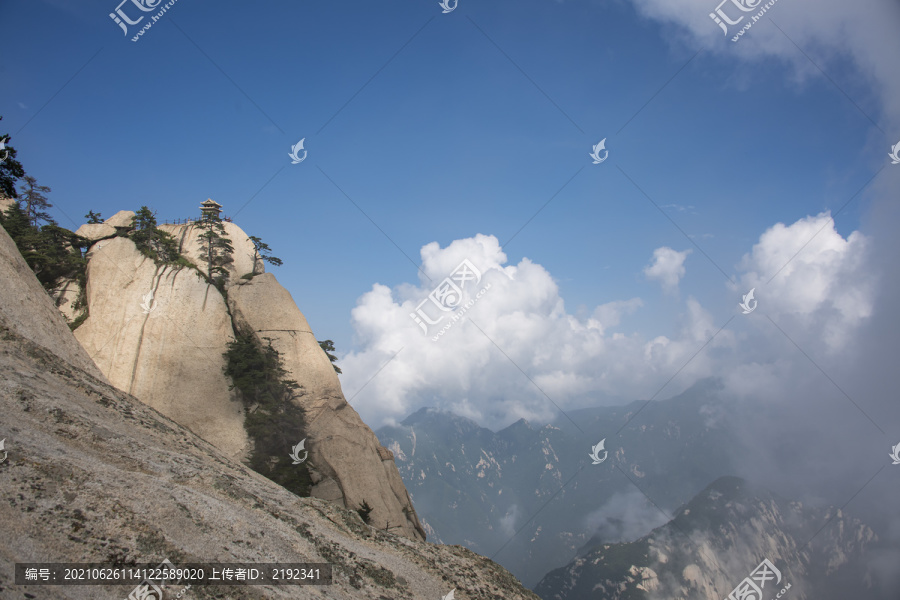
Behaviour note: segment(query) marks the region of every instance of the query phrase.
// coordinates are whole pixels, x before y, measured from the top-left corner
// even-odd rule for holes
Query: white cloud
[[[900,53],[900,38],[895,31],[900,20],[900,4],[894,0],[873,0],[862,5],[842,0],[819,0],[815,3],[778,0],[736,43],[730,42],[734,32],[751,18],[747,16],[738,25],[730,27],[727,37],[709,16],[719,4],[720,0],[632,0],[640,13],[647,17],[665,24],[664,35],[691,48],[699,48],[715,52],[719,56],[729,56],[752,62],[775,59],[791,65],[795,81],[800,83],[811,78],[823,78],[818,68],[804,54],[808,55],[859,105],[877,122],[879,107],[887,119],[887,127],[900,127],[900,75],[896,58]],[[759,11],[741,13],[729,1],[722,7],[734,20],[740,15],[754,15]],[[841,62],[849,60],[853,67],[840,69]]]
[[[737,396],[767,391],[775,399],[786,377],[798,386],[798,368],[808,373],[809,362],[762,315],[768,316],[788,333],[797,344],[817,356],[826,350],[837,356],[871,315],[875,276],[870,271],[868,238],[857,232],[842,239],[826,213],[788,225],[777,224],[764,232],[740,265],[743,290],[756,286],[759,309],[719,332],[723,320],[692,297],[686,299],[674,333],[646,337],[637,331],[620,329],[622,316],[639,313],[645,306],[639,297],[597,305],[582,319],[568,313],[557,285],[548,270],[526,258],[510,266],[495,237],[483,235],[455,241],[444,249],[434,242],[422,248],[423,271],[429,276],[417,286],[404,284],[392,289],[379,284],[360,297],[351,317],[361,348],[342,359],[344,391],[371,427],[399,420],[423,406],[434,406],[469,417],[488,427],[502,427],[521,417],[538,422],[560,416],[555,405],[565,410],[598,403],[601,397],[650,398],[677,372],[680,377],[666,388],[664,396],[674,395],[704,376],[721,375]],[[419,303],[465,259],[470,260],[483,274],[477,288],[491,287],[437,342],[426,336],[410,317]],[[764,282],[786,262],[788,266],[769,284]],[[735,287],[726,292],[739,298]]]
[[[616,493],[602,506],[588,514],[584,520],[584,529],[590,535],[597,536],[598,543],[628,542],[633,541],[647,534],[655,528],[665,524],[668,520],[662,512],[655,506],[638,490],[633,490],[626,493]]]
[[[856,231],[845,239],[836,231],[829,212],[804,218],[789,226],[778,223],[765,232],[749,254],[743,257],[739,268],[746,273],[740,278],[744,290],[756,288],[755,295],[761,310],[805,340],[823,341],[828,349],[836,351],[843,347],[861,322],[872,315],[875,279],[865,263],[871,254],[868,239]]]
[[[673,293],[677,292],[678,283],[684,275],[686,271],[684,266],[684,262],[687,256],[691,253],[690,249],[679,252],[667,247],[661,247],[654,250],[652,264],[647,266],[643,271],[645,275],[648,279],[658,280],[666,293]]]

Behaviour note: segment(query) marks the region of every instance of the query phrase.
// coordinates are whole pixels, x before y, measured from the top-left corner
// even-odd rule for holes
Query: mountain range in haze
[[[718,380],[707,378],[669,400],[577,410],[553,424],[536,427],[521,419],[496,433],[454,414],[428,408],[419,410],[396,426],[385,426],[376,432],[380,442],[391,450],[430,540],[463,545],[499,562],[545,599],[588,598],[598,588],[638,590],[609,598],[709,598],[726,597],[738,582],[767,556],[789,566],[795,589],[814,594],[823,589],[803,582],[848,580],[847,590],[874,585],[872,576],[860,565],[860,554],[879,542],[868,526],[828,507],[809,507],[776,498],[771,492],[735,477],[741,463],[734,440],[739,424],[717,394],[723,388]],[[698,559],[688,538],[709,540],[715,559]],[[589,451],[603,438],[608,457],[594,465]],[[802,548],[809,536],[830,519],[834,520],[810,548]],[[651,569],[651,581],[641,584],[640,569]],[[683,574],[688,565],[695,565],[702,575]],[[679,527],[690,535],[678,540]],[[666,566],[664,556],[679,556]],[[739,499],[745,510],[727,500]],[[640,410],[642,418],[630,420]]]

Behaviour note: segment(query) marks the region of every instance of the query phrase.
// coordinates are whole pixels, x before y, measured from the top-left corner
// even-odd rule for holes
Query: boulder
[[[116,231],[115,227],[106,223],[94,223],[92,224],[84,224],[79,227],[75,233],[80,236],[92,241],[96,241],[102,239],[112,237],[116,235]]]
[[[132,228],[132,220],[135,215],[134,211],[123,210],[118,212],[110,218],[106,219],[104,223],[115,228]]]

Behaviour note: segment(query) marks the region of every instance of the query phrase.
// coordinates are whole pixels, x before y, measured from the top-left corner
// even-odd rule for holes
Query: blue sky
[[[434,241],[442,247],[479,234],[496,236],[511,266],[526,258],[547,270],[569,314],[584,317],[600,305],[639,297],[643,305],[611,327],[629,335],[674,337],[695,297],[720,325],[734,311],[740,295],[724,284],[767,229],[843,207],[887,160],[893,115],[877,79],[859,66],[858,54],[825,45],[811,32],[790,31],[827,70],[827,77],[795,47],[759,48],[777,30],[762,22],[738,43],[731,43],[705,15],[714,7],[692,0],[680,2],[689,18],[681,23],[650,0],[484,3],[460,0],[456,10],[443,15],[437,2],[269,3],[178,1],[135,44],[108,18],[117,2],[0,2],[8,60],[3,61],[2,130],[9,133],[27,172],[51,188],[58,221],[75,229],[88,209],[110,214],[148,204],[162,220],[193,215],[206,197],[215,198],[248,234],[262,237],[286,263],[273,271],[294,297],[320,339],[333,338],[340,353],[364,354],[373,343],[357,337],[350,312],[373,286],[419,285],[420,248]],[[659,247],[688,251],[677,290],[668,292],[643,273]],[[873,193],[870,187],[843,209],[832,227],[843,238],[859,229]],[[803,23],[796,7],[783,2],[771,10],[788,24]],[[304,137],[308,160],[291,166],[287,152]],[[595,166],[587,154],[604,137],[610,159]],[[129,1],[122,10],[141,15]],[[364,381],[370,371],[350,375]]]

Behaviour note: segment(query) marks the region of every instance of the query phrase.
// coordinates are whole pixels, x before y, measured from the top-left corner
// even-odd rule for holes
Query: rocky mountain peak
[[[188,428],[235,460],[246,460],[254,443],[245,430],[246,409],[224,371],[228,344],[240,336],[251,336],[260,346],[270,346],[279,353],[288,378],[299,386],[295,400],[303,410],[308,427],[285,445],[282,453],[287,456],[293,446],[305,440],[313,495],[355,510],[365,503],[373,509],[370,518],[391,531],[419,540],[426,537],[392,457],[343,396],[339,379],[308,322],[289,293],[272,274],[266,273],[252,240],[235,222],[217,221],[218,235],[230,239],[231,251],[218,263],[218,284],[213,285],[207,277],[210,266],[207,251],[209,224],[199,220],[156,227],[173,238],[180,258],[167,262],[154,259],[135,245],[129,232],[136,213],[122,210],[101,224],[85,224],[77,231],[94,241],[87,255],[86,317],[73,333],[109,382]],[[62,286],[69,294],[78,294],[71,286]]]

